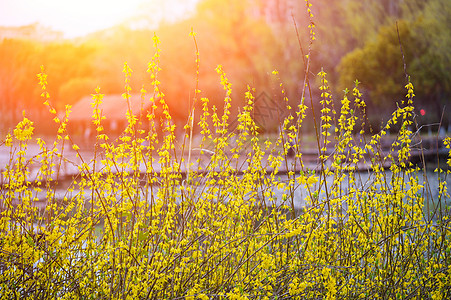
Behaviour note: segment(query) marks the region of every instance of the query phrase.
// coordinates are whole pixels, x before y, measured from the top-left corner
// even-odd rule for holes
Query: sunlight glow
[[[175,16],[182,16],[185,10],[193,9],[197,1],[164,0],[61,0],[0,0],[0,26],[20,26],[38,22],[43,25],[51,27],[55,30],[62,31],[66,37],[70,38],[85,35],[92,32],[108,28],[118,24],[131,23],[134,17],[139,17],[142,22],[143,16],[154,22],[148,22],[146,23],[155,26],[163,19],[171,19]]]

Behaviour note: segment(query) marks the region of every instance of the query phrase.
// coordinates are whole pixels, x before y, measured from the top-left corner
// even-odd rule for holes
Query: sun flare
[[[189,6],[193,7],[196,1],[166,0],[167,1],[155,0],[71,0],[66,1],[56,0],[8,0],[0,2],[0,17],[1,23],[7,26],[19,26],[34,23],[39,23],[59,31],[63,32],[66,37],[73,37],[85,35],[92,32],[108,28],[141,17],[154,21],[155,25],[163,18],[169,18],[182,15],[180,12],[186,10]]]
[[[131,17],[143,0],[121,1],[97,0],[57,1],[59,0],[43,0],[34,2],[37,11],[42,11],[45,18],[50,20],[56,24],[58,30],[62,30],[66,35],[79,35],[88,32],[110,27]]]

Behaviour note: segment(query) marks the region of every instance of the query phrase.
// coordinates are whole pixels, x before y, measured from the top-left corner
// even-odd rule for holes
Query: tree
[[[271,29],[262,18],[252,13],[251,1],[229,1],[207,0],[199,3],[196,15],[192,18],[175,24],[167,24],[160,27],[157,33],[161,40],[161,82],[169,103],[173,102],[181,110],[188,111],[190,106],[190,99],[194,94],[196,70],[196,51],[193,39],[187,35],[193,29],[196,33],[196,39],[200,57],[199,82],[202,97],[206,97],[221,110],[223,106],[224,92],[217,74],[215,70],[218,65],[222,65],[232,85],[234,108],[242,106],[247,85],[254,87],[258,93],[269,88],[270,72],[276,68],[274,63],[280,55],[275,44],[276,40]]]
[[[416,24],[415,29],[412,33],[419,46],[415,50],[415,56],[409,67],[409,71],[418,83],[419,89],[416,94],[421,97],[421,103],[424,107],[429,106],[435,110],[435,121],[439,121],[443,113],[446,122],[450,123],[449,113],[444,113],[445,105],[449,104],[449,100],[451,96],[451,53],[449,50],[451,47],[451,7],[448,0],[430,0],[417,5],[424,9],[415,11],[417,12],[413,21]],[[409,9],[415,9],[413,4]]]
[[[362,47],[358,48],[344,56],[339,66],[340,82],[340,87],[350,86],[356,78],[360,81],[367,92],[375,110],[379,107],[387,109],[392,109],[395,102],[404,96],[405,92],[403,88],[406,82],[406,77],[403,66],[406,62],[407,72],[416,87],[416,101],[419,106],[430,107],[432,102],[436,117],[428,121],[440,121],[446,99],[450,96],[451,71],[451,56],[448,50],[451,46],[451,12],[446,0],[432,0],[421,4],[421,10],[418,5],[416,10],[412,10],[413,4],[409,3],[408,10],[404,7],[405,18],[398,22],[398,31],[395,25],[381,27],[374,42],[369,41]],[[401,56],[399,39],[403,48],[404,57]]]

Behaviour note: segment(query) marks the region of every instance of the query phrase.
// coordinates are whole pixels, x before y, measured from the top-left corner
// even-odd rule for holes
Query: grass
[[[325,72],[321,71],[321,118],[316,120],[317,170],[313,170],[304,163],[300,133],[304,119],[311,113],[303,99],[296,108],[286,107],[291,113],[281,124],[281,130],[277,137],[263,140],[252,118],[254,97],[252,87],[244,95],[247,103],[241,110],[236,131],[229,131],[231,86],[223,69],[219,66],[217,71],[224,89],[224,115],[218,115],[196,88],[192,112],[185,128],[185,141],[181,144],[176,140],[173,123],[158,82],[159,60],[158,38],[154,38],[156,52],[149,65],[148,71],[153,83],[153,92],[141,92],[154,106],[143,119],[128,112],[128,126],[118,140],[110,141],[102,126],[104,117],[98,108],[103,96],[98,88],[93,96],[93,122],[97,131],[94,158],[86,161],[66,129],[70,118],[70,106],[63,117],[58,117],[46,91],[46,75],[43,68],[39,76],[43,99],[59,128],[55,141],[50,145],[33,137],[33,122],[25,117],[0,145],[12,154],[5,168],[0,195],[0,293],[3,298],[38,299],[223,299],[445,299],[451,296],[451,243],[447,186],[446,181],[451,163],[448,158],[447,169],[438,169],[438,194],[432,199],[427,179],[421,168],[410,163],[412,129],[415,125],[413,84],[406,82],[406,97],[380,132],[370,135],[354,134],[363,128],[366,118],[365,103],[356,84],[352,91],[345,91],[339,107],[334,107]],[[62,161],[70,149],[79,155],[79,176],[73,179],[63,199],[57,199],[55,193]],[[382,154],[381,141],[397,123],[401,126],[389,153]],[[201,164],[193,153],[193,130],[199,131],[202,136],[198,151],[208,154],[208,163]],[[165,128],[163,138],[158,138],[155,127],[157,106],[162,109]],[[129,102],[131,69],[125,64],[125,102]],[[36,208],[37,194],[46,192],[47,205],[43,211]],[[28,146],[33,143],[40,147],[40,154],[29,159],[26,155]],[[359,171],[363,164],[372,170],[364,181]],[[198,125],[192,121],[196,112],[194,107],[201,107]],[[312,88],[306,76],[304,93],[311,93]],[[425,214],[425,198],[433,204]],[[31,166],[40,168],[36,175],[31,176]],[[311,56],[306,56],[306,75]],[[444,140],[448,150],[451,142],[449,137]],[[295,154],[288,159],[290,146]]]

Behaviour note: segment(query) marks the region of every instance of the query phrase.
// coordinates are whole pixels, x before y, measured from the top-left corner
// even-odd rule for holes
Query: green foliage
[[[340,75],[340,86],[347,86],[357,78],[362,81],[364,89],[368,92],[373,105],[394,107],[393,99],[400,99],[403,92],[401,88],[406,76],[405,71],[414,79],[419,90],[417,97],[419,106],[435,109],[435,120],[440,120],[446,103],[451,91],[449,83],[451,79],[448,71],[451,65],[451,58],[448,50],[451,45],[450,33],[451,22],[448,2],[443,0],[433,0],[420,3],[421,9],[412,1],[407,1],[404,7],[403,19],[379,29],[376,39],[367,41],[362,47],[356,49],[344,56],[338,68]],[[449,120],[445,117],[444,121],[446,125]],[[407,66],[404,71],[404,62]],[[402,45],[403,52],[399,49]]]
[[[334,68],[340,61],[343,56],[356,48],[361,47],[368,41],[373,41],[380,27],[387,24],[391,16],[381,1],[362,0],[364,1],[350,0],[335,2],[321,0],[314,6],[315,14],[315,18],[317,19],[319,40],[317,47],[320,58],[324,63],[326,68]]]
[[[414,29],[413,34],[415,41],[419,45],[414,53],[414,58],[409,69],[410,73],[417,78],[418,82],[426,101],[438,102],[442,106],[447,103],[446,99],[451,95],[451,75],[449,71],[451,64],[451,53],[445,49],[451,48],[451,9],[447,1],[439,0],[431,0],[424,4],[424,9],[418,12],[416,20],[418,24]]]
[[[42,116],[46,115],[42,108],[38,90],[35,83],[35,75],[40,65],[44,63],[48,66],[48,72],[54,76],[48,86],[48,90],[54,98],[57,108],[62,109],[67,104],[71,104],[92,91],[94,87],[90,79],[96,73],[90,64],[97,47],[88,43],[78,46],[71,43],[50,43],[46,44],[24,40],[4,39],[0,44],[0,111],[2,115],[2,131],[11,127],[21,119],[23,110],[27,110],[29,114],[36,118],[40,118],[47,125]],[[37,130],[42,131],[45,127],[41,123]],[[75,56],[78,61],[73,61]]]
[[[400,50],[398,39],[397,31],[395,26],[381,27],[376,41],[367,43],[364,48],[355,50],[349,53],[343,58],[339,67],[340,73],[341,86],[349,86],[357,78],[364,83],[363,85],[370,93],[372,101],[379,105],[389,105],[393,106],[393,99],[401,99],[403,93],[402,84],[405,80],[403,65],[403,59]],[[412,45],[411,29],[406,22],[399,22],[398,25],[400,36],[406,45]],[[407,59],[406,62],[410,63],[412,56],[410,51],[406,55]]]
[[[160,78],[173,119],[180,123],[185,122],[196,83],[191,76],[196,69],[193,57],[193,47],[187,35],[193,28],[199,35],[198,51],[202,56],[199,67],[200,88],[210,100],[210,106],[222,107],[221,86],[217,84],[215,69],[219,63],[227,69],[230,81],[234,86],[233,108],[244,106],[242,94],[247,91],[247,84],[251,82],[257,96],[264,92],[277,102],[282,102],[280,81],[284,82],[284,92],[293,107],[301,97],[305,71],[301,48],[306,53],[310,47],[312,57],[309,76],[309,80],[324,67],[329,73],[329,78],[338,91],[352,83],[357,76],[362,82],[362,90],[370,91],[369,104],[373,115],[389,114],[394,107],[386,104],[401,99],[404,76],[396,36],[396,20],[402,28],[402,39],[408,71],[418,88],[417,98],[418,108],[433,102],[435,112],[422,122],[438,122],[449,94],[449,27],[449,6],[445,0],[419,0],[389,1],[349,0],[337,1],[317,0],[311,8],[317,25],[314,29],[317,39],[316,44],[310,45],[309,18],[305,10],[305,1],[269,0],[230,1],[206,0],[200,2],[195,13],[181,21],[173,23],[163,23],[155,30],[163,44]],[[43,42],[5,39],[0,44],[0,111],[4,117],[1,131],[5,132],[20,120],[24,108],[31,116],[41,118],[36,131],[42,133],[46,112],[42,111],[33,78],[40,65],[44,63],[51,80],[48,87],[57,110],[63,113],[66,104],[71,104],[90,94],[97,84],[102,86],[102,92],[108,95],[122,93],[121,63],[127,61],[134,71],[130,84],[134,92],[151,85],[146,76],[146,61],[152,50],[151,40],[154,30],[132,30],[121,25],[77,40],[47,43]],[[274,79],[267,70],[278,69],[280,78]],[[381,111],[375,110],[374,105],[380,103]],[[352,59],[344,56],[353,51]],[[337,84],[341,76],[343,84]],[[297,24],[298,36],[293,21]],[[366,49],[375,46],[378,50]],[[378,127],[381,120],[375,120]]]

